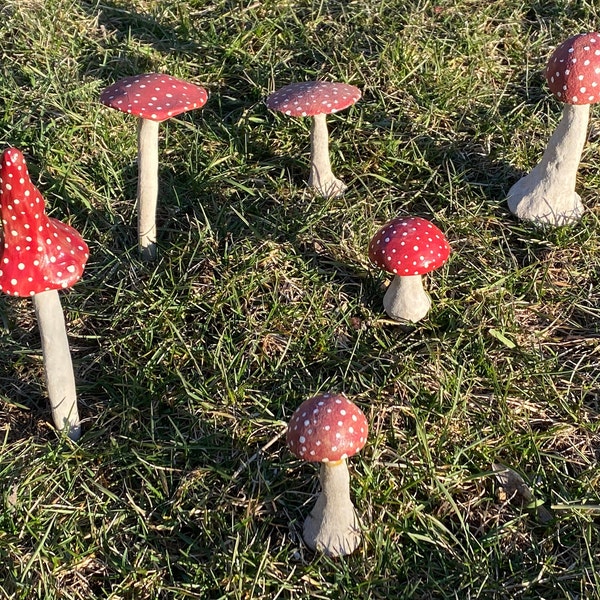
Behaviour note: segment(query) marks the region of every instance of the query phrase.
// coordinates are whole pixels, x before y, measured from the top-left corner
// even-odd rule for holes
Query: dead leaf
[[[549,522],[553,519],[552,513],[544,506],[542,501],[535,498],[530,488],[521,475],[514,470],[500,463],[492,463],[492,469],[503,493],[499,494],[500,500],[515,502],[531,510],[535,510],[540,523],[545,524]]]
[[[10,494],[7,497],[7,504],[9,508],[9,509],[13,509],[16,507],[18,500],[18,494],[17,496],[18,487],[15,483],[12,487]]]

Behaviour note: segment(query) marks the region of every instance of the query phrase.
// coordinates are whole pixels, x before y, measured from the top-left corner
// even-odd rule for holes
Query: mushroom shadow
[[[3,302],[2,316],[6,330],[0,337],[0,352],[4,359],[0,363],[0,391],[2,398],[0,405],[0,428],[10,443],[30,436],[39,441],[50,441],[60,435],[52,426],[51,412],[44,380],[41,343],[38,329],[34,322],[34,306],[30,299],[15,300],[19,303],[29,303],[28,307],[21,309],[13,305],[14,299],[9,299]],[[22,314],[23,310],[29,310],[31,317],[24,320],[32,323],[31,329],[16,324],[24,321]],[[73,365],[77,368],[77,360],[75,355]]]

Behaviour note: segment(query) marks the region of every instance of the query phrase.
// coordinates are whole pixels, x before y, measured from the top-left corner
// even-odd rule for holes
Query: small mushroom
[[[32,297],[36,312],[40,331],[47,387],[54,422],[57,429],[66,431],[67,435],[74,441],[80,437],[80,425],[73,368],[58,290],[70,287],[80,279],[89,255],[87,244],[74,228],[46,215],[42,196],[31,181],[22,153],[13,147],[4,151],[0,160],[0,212],[2,220],[2,246],[0,250],[0,291],[12,296]]]
[[[320,478],[321,490],[314,507],[304,524],[302,537],[311,549],[321,551],[330,556],[349,555],[359,546],[361,537],[359,520],[350,497],[349,474],[346,459],[360,451],[366,442],[368,434],[368,423],[362,411],[342,394],[326,393],[311,398],[302,403],[291,417],[287,432],[287,444],[293,454],[303,460],[321,463]]]
[[[386,224],[375,234],[369,245],[369,258],[373,264],[395,275],[384,296],[383,302],[386,313],[394,320],[416,322],[425,317],[431,306],[431,299],[422,286],[422,275],[441,267],[448,259],[451,249],[444,235],[437,227],[427,220],[419,217],[396,217]]]
[[[548,224],[555,226],[572,224],[580,219],[584,209],[580,196],[575,192],[576,176],[587,134],[590,106],[600,101],[600,33],[588,33],[573,36],[557,47],[550,57],[546,69],[546,78],[551,91],[559,101],[565,103],[561,120],[549,141],[540,163],[527,175],[515,183],[509,191],[507,200],[510,211],[521,219],[540,225]]]
[[[202,107],[207,101],[207,92],[203,88],[165,74],[150,73],[125,78],[110,86],[101,93],[100,100],[104,105],[138,117],[138,188],[137,192],[138,212],[138,233],[139,247],[142,259],[151,261],[156,255],[156,209],[158,194],[158,132],[160,122],[188,111]]]
[[[361,91],[356,87],[349,84],[318,81],[294,83],[284,86],[267,97],[266,104],[268,108],[295,117],[313,117],[311,132],[311,167],[308,185],[325,197],[336,197],[342,195],[347,187],[343,182],[335,177],[332,171],[330,162],[326,116],[344,109],[356,103],[361,98]]]

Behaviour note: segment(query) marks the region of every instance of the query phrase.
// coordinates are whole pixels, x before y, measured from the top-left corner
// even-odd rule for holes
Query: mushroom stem
[[[330,556],[337,556],[350,554],[357,548],[361,541],[360,524],[354,506],[350,498],[349,474],[346,459],[335,462],[322,463],[320,473],[321,491],[313,509],[305,521],[303,529],[303,537],[306,543],[311,549],[321,551]]]
[[[69,438],[74,441],[79,439],[81,431],[77,403],[75,382],[64,317],[57,289],[36,293],[33,298],[41,339],[48,395],[51,405],[53,421],[57,429],[61,431],[65,430]]]
[[[156,256],[156,211],[158,195],[158,140],[159,122],[140,118],[138,122],[138,188],[137,192],[138,212],[138,244],[142,260],[153,260]]]
[[[581,105],[565,104],[561,120],[549,141],[541,161],[531,172],[513,185],[509,191],[507,200],[509,208],[518,218],[540,224],[547,224],[557,226],[571,224],[580,219],[584,209],[579,195],[575,192],[576,176],[587,134],[590,105]]]
[[[347,187],[342,181],[336,178],[332,172],[329,153],[328,132],[325,114],[315,114],[313,118],[311,129],[311,167],[308,185],[316,190],[322,195],[327,198],[333,198],[342,195]]]
[[[424,289],[421,275],[400,276],[396,275],[393,279],[386,292],[383,299],[384,310],[393,320],[417,322],[426,316],[431,306],[431,299]]]

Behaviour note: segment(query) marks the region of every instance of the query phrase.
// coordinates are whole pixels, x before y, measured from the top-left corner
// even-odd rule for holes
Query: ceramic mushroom
[[[362,411],[342,394],[326,393],[311,398],[300,405],[291,417],[287,432],[287,444],[293,454],[303,460],[321,463],[320,478],[321,490],[314,507],[303,526],[303,538],[311,549],[321,551],[330,556],[350,555],[361,542],[360,523],[350,496],[349,477],[347,459],[361,450],[368,437],[368,423]]]
[[[202,107],[207,101],[207,92],[203,88],[165,74],[150,73],[125,78],[110,86],[101,93],[100,100],[104,105],[138,117],[138,188],[137,192],[138,212],[138,235],[139,247],[142,259],[151,261],[156,255],[156,210],[158,195],[158,134],[160,122],[185,112]]]
[[[557,226],[571,224],[579,220],[584,210],[579,194],[575,192],[576,176],[587,134],[590,106],[600,101],[600,33],[588,33],[573,36],[557,47],[549,59],[546,69],[546,78],[550,89],[557,99],[565,104],[561,120],[549,141],[540,163],[528,174],[510,188],[507,200],[510,211],[521,219],[530,221],[536,224]]]
[[[0,291],[12,296],[32,297],[36,312],[41,338],[47,389],[52,410],[53,421],[58,430],[64,430],[73,441],[80,437],[80,425],[73,368],[58,290],[70,287],[81,278],[88,255],[88,246],[77,231],[70,226],[46,215],[42,196],[31,181],[22,153],[13,147],[4,151],[0,159],[0,210],[2,221],[2,246],[0,250]]]
[[[311,166],[308,185],[324,197],[336,197],[342,195],[347,186],[333,174],[330,162],[326,116],[344,109],[356,103],[361,98],[361,91],[356,87],[349,84],[317,81],[288,84],[267,97],[266,104],[269,109],[281,112],[287,115],[297,117],[312,117],[311,140]]]
[[[431,306],[431,299],[423,288],[422,275],[441,267],[448,259],[451,249],[443,233],[433,224],[427,220],[419,217],[396,217],[386,224],[375,234],[369,245],[369,258],[373,264],[391,273],[394,277],[384,296],[383,303],[387,314],[394,320],[416,322],[425,317]]]

